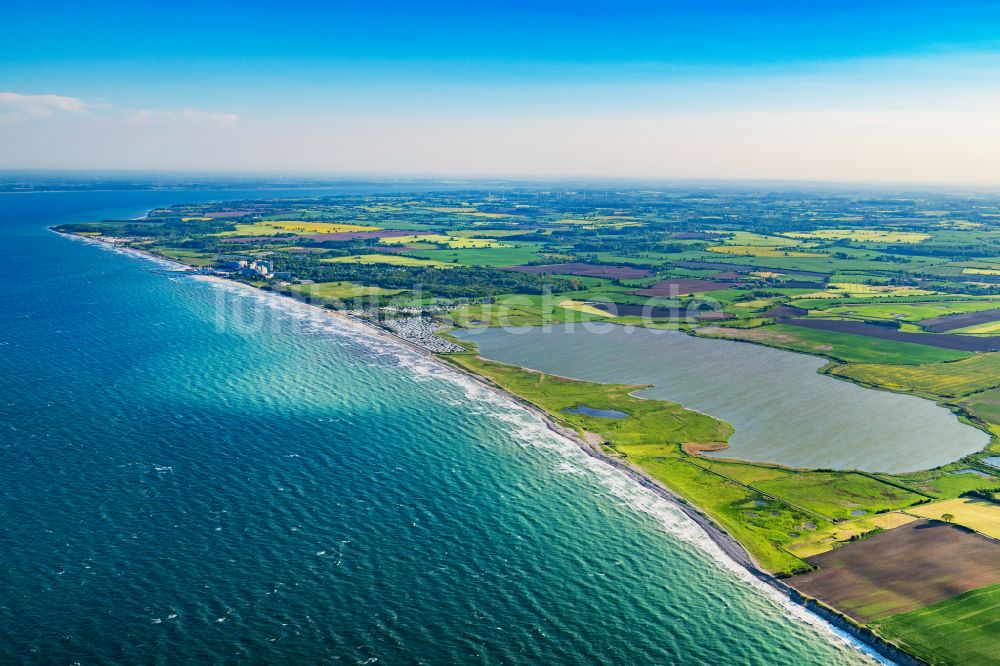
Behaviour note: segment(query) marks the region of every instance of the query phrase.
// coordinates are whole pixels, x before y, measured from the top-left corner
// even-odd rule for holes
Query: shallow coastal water
[[[0,256],[8,276],[0,306],[0,372],[6,388],[0,406],[0,663],[326,663],[634,663],[803,664],[864,663],[867,658],[790,609],[720,559],[712,544],[680,512],[556,436],[524,409],[400,347],[385,345],[287,299],[222,287],[169,272],[163,266],[48,233],[45,225],[108,215],[136,215],[145,208],[180,201],[251,196],[243,193],[128,193],[0,195]]]
[[[868,389],[815,372],[826,362],[820,358],[733,341],[697,338],[677,332],[594,323],[554,326],[549,328],[471,329],[458,336],[477,343],[484,357],[569,377],[602,382],[654,385],[636,395],[673,401],[724,420],[736,427],[729,448],[711,455],[809,468],[856,469],[874,472],[904,472],[925,469],[948,463],[986,447],[988,435],[959,421],[949,410],[921,398]]]

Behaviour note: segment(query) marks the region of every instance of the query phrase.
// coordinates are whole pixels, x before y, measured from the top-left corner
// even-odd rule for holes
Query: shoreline
[[[834,636],[847,635],[846,643],[870,657],[904,666],[918,666],[925,663],[819,601],[805,597],[796,590],[760,567],[740,542],[719,526],[699,508],[626,460],[610,455],[602,449],[600,442],[592,442],[573,429],[558,422],[557,418],[530,402],[500,387],[487,378],[450,362],[428,350],[382,328],[357,318],[285,295],[277,291],[260,289],[251,285],[219,276],[202,274],[185,264],[136,249],[97,239],[49,229],[54,233],[103,247],[108,250],[168,266],[199,281],[273,295],[311,308],[367,336],[371,336],[400,345],[435,363],[438,367],[456,371],[494,393],[516,404],[541,420],[549,431],[574,443],[587,455],[613,468],[679,510],[700,529],[728,560],[773,591],[783,600],[793,604],[827,624]]]

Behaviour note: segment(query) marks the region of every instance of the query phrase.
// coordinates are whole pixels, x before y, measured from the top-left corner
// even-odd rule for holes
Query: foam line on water
[[[143,260],[156,265],[162,268],[166,268],[176,272],[187,272],[192,269],[185,264],[161,257],[159,257],[134,249],[122,247],[111,243],[73,234],[62,234],[71,238],[103,249],[114,254],[123,255]]]

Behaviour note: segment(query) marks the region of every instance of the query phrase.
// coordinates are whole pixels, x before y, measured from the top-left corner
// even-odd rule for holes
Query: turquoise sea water
[[[288,301],[178,276],[153,263],[46,232],[50,223],[127,215],[172,202],[250,196],[246,193],[93,193],[0,195],[0,260],[5,268],[0,327],[0,662],[37,664],[376,663],[623,663],[802,664],[864,663],[868,659],[719,560],[710,543],[675,510],[554,436],[524,410],[404,350],[374,342]]]

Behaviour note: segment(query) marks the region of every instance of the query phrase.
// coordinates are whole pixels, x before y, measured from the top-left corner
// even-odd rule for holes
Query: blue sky
[[[0,167],[202,168],[440,175],[581,175],[691,177],[811,177],[840,180],[992,182],[993,163],[983,145],[1000,140],[993,118],[1000,91],[1000,2],[597,2],[399,2],[374,0],[353,3],[249,2],[18,3],[5,9],[0,28],[0,138],[12,148],[0,157]],[[863,158],[868,150],[882,156],[861,169],[849,167],[851,154]],[[928,156],[925,169],[911,163],[920,153]],[[903,160],[885,159],[905,146]]]

